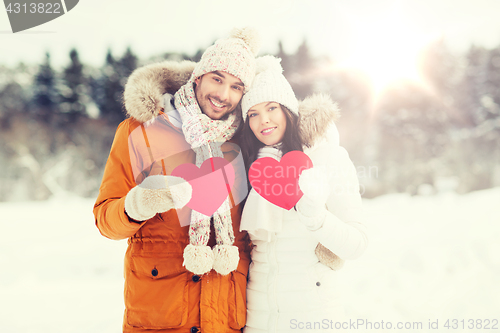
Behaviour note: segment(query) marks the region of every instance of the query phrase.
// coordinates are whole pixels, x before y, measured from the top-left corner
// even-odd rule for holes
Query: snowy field
[[[467,329],[468,319],[500,320],[500,187],[459,196],[453,193],[412,197],[402,194],[388,195],[365,201],[368,227],[370,231],[370,244],[368,250],[360,259],[347,263],[341,271],[339,282],[342,286],[347,314],[352,320],[363,319],[376,323],[423,322],[423,329],[391,329],[392,332],[463,331],[443,328],[446,319],[465,320],[466,331],[480,331],[476,329]],[[0,242],[0,333],[7,333],[116,333],[120,332],[123,312],[123,258],[127,241],[111,241],[101,236],[94,224],[92,212],[93,200],[69,196],[44,202],[0,203],[0,225],[3,236]],[[438,321],[439,330],[428,329],[429,321]],[[359,325],[357,331],[365,331]]]

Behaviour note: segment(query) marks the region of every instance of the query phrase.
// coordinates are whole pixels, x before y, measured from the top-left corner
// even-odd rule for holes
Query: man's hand
[[[192,192],[192,188],[190,184],[182,178],[171,176],[156,175],[147,177],[141,184],[136,186],[130,190],[125,199],[125,210],[128,216],[133,219],[139,221],[144,221],[153,217],[158,213],[162,213],[174,208],[176,209],[181,208],[191,199]]]

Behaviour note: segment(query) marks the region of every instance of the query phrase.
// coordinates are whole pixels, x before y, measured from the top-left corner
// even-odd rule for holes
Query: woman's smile
[[[270,127],[272,128],[268,128],[261,131],[262,134],[265,135],[269,135],[278,127]]]

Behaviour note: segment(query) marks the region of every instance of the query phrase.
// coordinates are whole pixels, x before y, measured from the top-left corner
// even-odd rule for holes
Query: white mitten
[[[326,203],[331,191],[328,172],[324,166],[303,170],[299,178],[299,187],[304,194],[297,204],[296,206],[299,213],[300,219],[306,226],[309,230],[316,230],[322,226],[326,210]]]
[[[125,199],[125,210],[128,216],[133,219],[139,221],[144,221],[153,217],[158,213],[162,213],[174,208],[181,208],[191,200],[192,188],[188,182],[179,177],[158,175],[154,175],[146,178],[141,184],[136,186],[130,190]]]

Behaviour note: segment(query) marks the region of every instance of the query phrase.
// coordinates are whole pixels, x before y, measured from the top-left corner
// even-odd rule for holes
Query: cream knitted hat
[[[270,101],[279,103],[287,108],[293,113],[298,116],[298,102],[292,89],[289,83],[282,74],[283,70],[280,63],[282,59],[272,56],[264,56],[256,59],[256,74],[251,89],[242,97],[242,109],[243,119],[246,121],[248,110],[252,107],[263,102],[268,102]]]
[[[203,54],[200,60],[196,65],[191,78],[193,80],[207,73],[215,71],[220,71],[228,73],[240,79],[244,85],[247,92],[252,83],[255,73],[255,57],[260,47],[260,40],[257,32],[253,28],[246,28],[234,28],[231,33],[229,38],[217,40],[214,45],[210,46]]]

